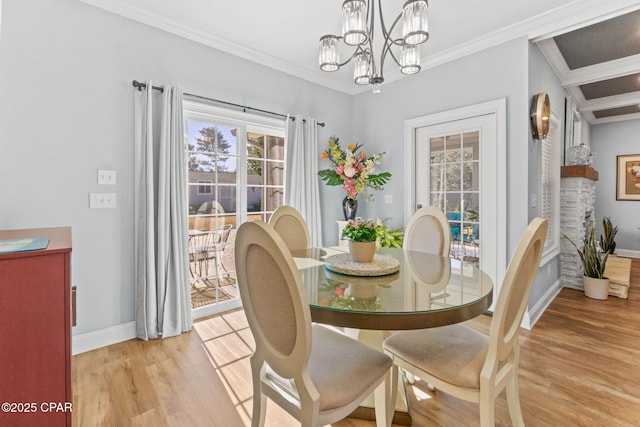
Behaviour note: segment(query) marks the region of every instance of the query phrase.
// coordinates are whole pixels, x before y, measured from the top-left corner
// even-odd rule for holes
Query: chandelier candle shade
[[[320,38],[319,57],[319,63],[321,70],[331,72],[354,60],[354,82],[360,85],[371,84],[374,88],[374,93],[380,93],[380,85],[384,82],[383,71],[385,59],[388,53],[400,68],[401,73],[409,75],[420,71],[420,54],[418,46],[426,41],[429,37],[427,16],[428,4],[427,0],[409,0],[404,3],[403,10],[395,19],[390,27],[386,27],[382,12],[381,0],[377,0],[377,5],[379,16],[379,27],[382,39],[379,54],[374,56],[375,16],[376,0],[344,0],[342,8],[342,36],[329,34]],[[341,63],[339,53],[340,39],[347,45],[356,47],[354,51],[347,61]],[[401,21],[402,30],[396,36],[392,35],[393,31]],[[375,58],[379,58],[378,64]]]

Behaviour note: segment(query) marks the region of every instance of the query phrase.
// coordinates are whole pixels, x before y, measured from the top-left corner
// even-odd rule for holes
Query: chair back
[[[524,314],[531,287],[536,276],[546,236],[548,224],[546,219],[534,218],[528,226],[523,235],[509,264],[494,311],[490,334],[490,345],[487,360],[499,364],[509,356],[518,342],[518,333]]]
[[[215,250],[214,246],[215,240],[214,233],[209,231],[203,231],[189,237],[189,258],[191,262],[204,261],[212,258]]]
[[[448,257],[451,240],[451,233],[446,215],[438,208],[434,206],[427,206],[419,209],[413,214],[406,227],[404,237],[403,248],[409,250],[429,253]]]
[[[238,228],[235,244],[235,263],[240,294],[248,322],[256,343],[256,355],[265,361],[280,377],[291,378],[301,371],[308,361],[311,349],[311,316],[305,289],[299,272],[290,253],[281,237],[268,225],[261,221],[245,222]]]
[[[281,237],[290,251],[301,250],[309,248],[311,244],[311,240],[306,223],[299,212],[294,208],[290,206],[280,206],[273,213],[269,220],[269,224]]]

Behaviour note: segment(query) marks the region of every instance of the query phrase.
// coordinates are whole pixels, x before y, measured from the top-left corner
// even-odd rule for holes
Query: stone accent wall
[[[595,181],[589,178],[577,177],[566,177],[561,179],[560,201],[561,261],[561,281],[563,286],[583,290],[583,285],[581,260],[577,252],[569,242],[562,236],[566,235],[582,250],[585,235],[589,226],[595,226]]]

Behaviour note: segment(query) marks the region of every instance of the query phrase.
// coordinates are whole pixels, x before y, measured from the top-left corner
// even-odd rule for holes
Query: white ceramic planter
[[[609,280],[610,279],[606,278],[601,279],[583,276],[584,291],[585,296],[593,299],[604,300],[608,298]]]

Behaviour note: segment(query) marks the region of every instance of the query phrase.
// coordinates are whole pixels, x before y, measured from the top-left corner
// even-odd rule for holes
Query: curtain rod
[[[201,99],[218,103],[235,107],[240,108],[246,113],[246,110],[250,110],[272,115],[286,119],[287,117],[286,115],[278,113],[247,106],[242,105],[220,100],[192,94],[184,92],[184,95]],[[146,87],[146,83],[140,82],[133,80],[132,85],[139,90]],[[156,90],[163,91],[163,87],[157,86],[152,86],[152,89]],[[317,126],[325,127],[325,122],[317,122]],[[292,121],[295,121],[295,117],[289,116]],[[305,119],[303,119],[303,123],[307,123]]]

